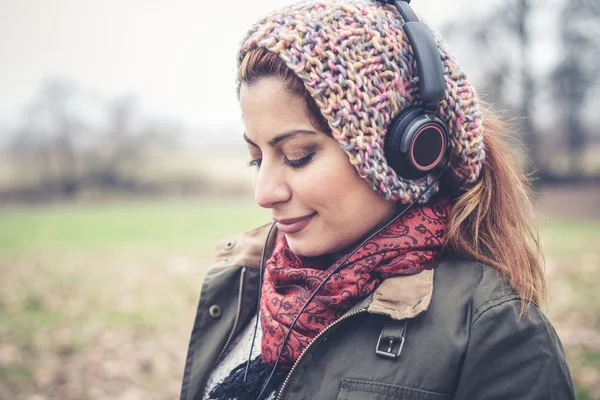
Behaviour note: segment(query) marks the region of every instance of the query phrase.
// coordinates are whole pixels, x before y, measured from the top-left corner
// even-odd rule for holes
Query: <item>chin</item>
[[[290,249],[296,256],[309,257],[318,257],[328,253],[327,249],[322,248],[316,240],[304,240],[296,238],[292,238],[288,236],[286,236],[287,241]]]

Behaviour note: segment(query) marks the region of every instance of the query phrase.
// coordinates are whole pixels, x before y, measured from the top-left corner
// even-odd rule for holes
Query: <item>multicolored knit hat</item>
[[[338,140],[360,175],[386,199],[408,203],[415,200],[434,179],[437,173],[432,173],[418,180],[409,180],[399,177],[386,161],[383,148],[386,131],[392,119],[404,109],[419,102],[419,78],[416,72],[416,61],[403,28],[404,22],[394,7],[372,0],[328,0],[303,2],[275,11],[254,25],[243,42],[238,57],[240,64],[249,50],[262,48],[275,53],[301,78],[330,127],[334,138]],[[439,116],[447,124],[450,146],[450,169],[461,186],[468,186],[478,179],[485,155],[481,114],[476,93],[441,39],[435,36],[443,68],[447,91],[440,105]],[[436,184],[419,202],[426,202],[440,187]]]

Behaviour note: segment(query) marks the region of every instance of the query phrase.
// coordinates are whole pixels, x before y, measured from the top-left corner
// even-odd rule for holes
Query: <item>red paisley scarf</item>
[[[388,277],[414,274],[438,266],[440,250],[446,236],[450,207],[447,198],[413,208],[353,254],[342,269],[334,274],[320,290],[304,311],[295,325],[278,364],[281,369],[289,369],[314,337],[353,306],[373,292]],[[270,365],[274,365],[288,330],[302,307],[316,288],[325,278],[346,256],[342,257],[327,269],[319,268],[305,258],[294,255],[288,245],[284,235],[278,237],[272,257],[266,263],[260,305],[263,334],[261,352],[263,360]]]

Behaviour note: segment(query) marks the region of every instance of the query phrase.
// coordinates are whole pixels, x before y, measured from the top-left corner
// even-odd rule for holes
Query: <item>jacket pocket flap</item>
[[[411,400],[449,400],[453,397],[449,394],[438,393],[425,390],[410,388],[398,385],[383,383],[354,379],[343,378],[341,384],[338,400],[390,400],[394,399]]]

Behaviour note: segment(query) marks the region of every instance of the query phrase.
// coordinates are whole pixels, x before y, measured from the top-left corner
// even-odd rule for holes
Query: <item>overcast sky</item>
[[[201,131],[237,131],[242,129],[235,92],[235,56],[240,41],[251,24],[271,10],[294,2],[294,0],[68,0],[0,0],[0,146],[5,133],[16,124],[24,107],[37,93],[43,80],[50,78],[64,78],[77,84],[84,90],[107,100],[121,94],[133,93],[137,95],[146,114],[171,117],[180,121],[187,127]],[[446,21],[459,19],[468,20],[470,15],[486,11],[495,0],[476,2],[464,0],[415,0],[410,4],[434,29],[439,30]]]
[[[175,117],[192,126],[229,126],[240,120],[234,90],[235,55],[240,40],[252,23],[273,8],[293,3],[293,0],[231,0],[227,1],[185,0],[0,0],[0,126],[12,126],[18,118],[23,107],[35,95],[43,78],[60,77],[74,81],[83,88],[109,98],[119,94],[131,92],[138,94],[145,110]],[[455,3],[444,0],[418,0],[411,3],[433,26],[456,13]]]

